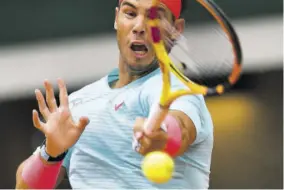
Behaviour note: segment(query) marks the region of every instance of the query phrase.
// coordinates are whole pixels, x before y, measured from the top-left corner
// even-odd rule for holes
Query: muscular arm
[[[182,142],[181,147],[176,156],[180,156],[181,155],[188,150],[189,146],[195,141],[197,132],[196,133],[196,128],[192,120],[184,113],[180,111],[173,110],[168,113],[175,118],[179,123],[180,129],[181,127],[182,137]]]
[[[172,116],[176,119],[181,130],[182,139],[181,146],[178,152],[175,156],[179,156],[186,152],[192,144],[202,141],[205,136],[204,130],[201,122],[203,118],[201,118],[202,114],[202,108],[204,105],[204,98],[200,95],[187,95],[179,98],[174,101],[170,106],[168,114]],[[162,80],[153,80],[147,85],[156,87],[158,88],[145,87],[142,93],[142,97],[141,104],[143,109],[145,110],[146,114],[149,114],[151,109],[158,103],[161,93]],[[173,91],[178,90],[185,88],[182,84],[175,80],[173,80],[172,89]],[[165,148],[160,146],[161,149]],[[158,140],[156,144],[159,144]]]
[[[25,161],[21,163],[17,170],[16,175],[16,189],[30,189],[25,183],[22,178],[22,172],[24,167],[27,160],[25,160]],[[61,167],[60,172],[58,176],[55,188],[61,183],[65,176],[66,175],[66,171],[64,167]],[[46,164],[48,164],[47,162]]]

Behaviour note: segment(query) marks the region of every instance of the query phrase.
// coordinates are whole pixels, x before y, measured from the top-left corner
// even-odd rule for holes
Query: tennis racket
[[[218,5],[211,0],[187,0],[190,11],[186,16],[191,19],[185,24],[188,26],[183,34],[179,33],[173,26],[173,25],[164,19],[159,18],[158,11],[159,0],[153,0],[149,15],[148,25],[151,32],[152,44],[156,54],[162,74],[163,85],[158,106],[151,109],[148,119],[145,123],[144,127],[148,130],[158,130],[153,127],[159,128],[167,113],[172,102],[176,99],[182,96],[192,94],[201,94],[205,96],[220,95],[232,88],[239,78],[242,70],[242,51],[238,36],[234,28],[225,14]],[[175,91],[171,91],[171,76],[172,74],[178,78],[188,88]],[[193,22],[196,17],[200,18],[197,22]]]

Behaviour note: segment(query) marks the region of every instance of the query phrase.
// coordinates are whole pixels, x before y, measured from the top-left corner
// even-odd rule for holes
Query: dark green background
[[[50,0],[46,1],[36,0],[0,0],[0,21],[1,25],[0,34],[0,46],[37,40],[47,40],[56,38],[91,35],[109,32],[113,32],[113,26],[114,12],[117,0]],[[282,0],[217,0],[216,1],[226,12],[232,19],[239,18],[256,17],[262,15],[269,15],[282,14]],[[194,14],[195,17],[188,18],[189,14],[195,11],[195,8],[191,2],[196,0],[187,0],[190,5],[185,13],[186,18],[191,20],[198,21],[202,18],[201,15]]]

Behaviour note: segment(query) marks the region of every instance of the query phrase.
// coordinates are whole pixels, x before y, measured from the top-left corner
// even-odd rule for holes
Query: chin
[[[132,62],[127,64],[128,66],[129,67],[134,70],[144,70],[144,68],[146,68],[149,64],[150,63],[146,64],[144,61],[144,63],[140,61],[135,61],[137,62]]]

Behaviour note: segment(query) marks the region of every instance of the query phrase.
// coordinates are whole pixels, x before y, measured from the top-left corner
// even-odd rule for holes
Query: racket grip
[[[156,104],[151,110],[149,115],[148,118],[144,124],[144,130],[148,132],[148,133],[152,133],[151,132],[159,129],[168,112],[168,109],[166,108],[161,107],[160,104]]]

